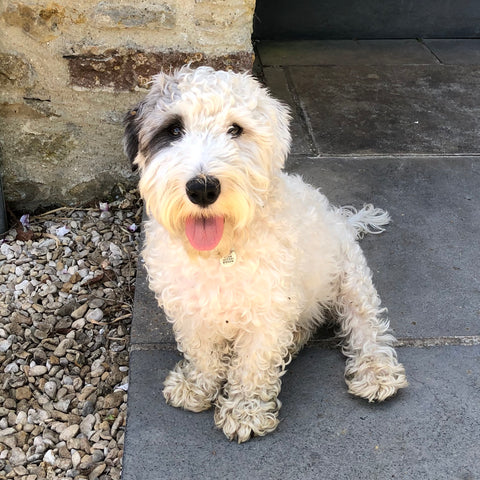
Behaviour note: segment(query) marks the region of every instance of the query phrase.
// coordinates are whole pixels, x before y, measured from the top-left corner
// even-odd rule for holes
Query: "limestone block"
[[[2,105],[0,113],[7,112],[8,116],[0,127],[0,139],[2,154],[2,168],[5,197],[15,208],[31,210],[41,206],[87,202],[93,199],[106,198],[118,183],[129,187],[134,185],[135,179],[130,166],[123,153],[122,144],[122,118],[129,107],[139,100],[138,94],[113,94],[109,92],[78,92],[73,94],[55,97],[49,103],[29,99],[29,103]],[[49,107],[34,105],[43,102]]]
[[[10,53],[4,53],[0,52],[0,87],[6,87],[10,86],[21,87],[31,87],[34,82],[35,73],[33,68],[23,55],[21,55]]]
[[[102,1],[96,5],[91,14],[92,21],[100,27],[109,28],[117,28],[121,27],[128,28],[155,28],[174,29],[176,22],[175,10],[169,3],[153,3],[150,1],[133,2],[126,4],[116,1]]]
[[[7,8],[2,14],[2,18],[8,25],[17,27],[21,29],[30,36],[43,43],[53,40],[61,34],[61,26],[65,20],[65,7],[52,3],[43,6],[41,2],[31,5],[18,2],[9,2]]]
[[[222,45],[233,50],[236,48],[240,50],[247,50],[251,43],[251,37],[253,26],[252,22],[255,6],[255,2],[250,0],[235,0],[231,1],[221,0],[203,0],[195,2],[193,13],[194,23],[199,41],[205,48],[215,44]]]

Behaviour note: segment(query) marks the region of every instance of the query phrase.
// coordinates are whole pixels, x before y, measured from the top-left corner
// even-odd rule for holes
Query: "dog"
[[[392,335],[358,240],[364,233],[380,233],[389,220],[388,213],[369,205],[360,210],[332,207],[324,195],[301,179],[282,171],[290,146],[289,111],[249,74],[185,66],[169,74],[155,75],[147,97],[125,115],[124,151],[140,173],[139,188],[147,213],[143,255],[151,288],[173,327],[178,349],[184,357],[166,377],[163,393],[168,404],[196,412],[215,407],[214,421],[229,439],[241,442],[272,432],[279,423],[281,377],[292,358],[333,311],[346,358],[345,376],[349,392],[373,402],[388,398],[407,385],[404,367],[398,362]]]

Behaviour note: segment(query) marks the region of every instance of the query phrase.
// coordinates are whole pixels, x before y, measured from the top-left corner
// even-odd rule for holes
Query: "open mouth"
[[[208,217],[194,217],[192,216],[187,218],[185,228],[186,235],[193,248],[200,251],[204,251],[213,250],[219,243],[222,237],[224,228],[224,216]]]

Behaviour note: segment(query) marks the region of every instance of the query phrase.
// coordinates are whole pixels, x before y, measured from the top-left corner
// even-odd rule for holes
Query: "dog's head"
[[[162,73],[156,76],[151,89],[145,99],[126,114],[124,145],[127,156],[140,171],[140,192],[146,203],[147,211],[172,234],[182,237],[188,246],[197,251],[209,251],[223,245],[223,250],[228,250],[228,244],[237,231],[244,229],[267,199],[273,179],[283,166],[290,146],[289,115],[286,107],[271,97],[263,87],[249,75],[223,71],[216,71],[208,67],[193,69],[185,67],[171,75]]]

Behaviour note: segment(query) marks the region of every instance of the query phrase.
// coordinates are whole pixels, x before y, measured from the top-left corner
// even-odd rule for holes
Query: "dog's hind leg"
[[[347,384],[351,393],[372,401],[381,401],[393,395],[399,389],[407,386],[404,367],[398,362],[396,352],[393,347],[395,339],[389,332],[389,322],[380,316],[386,311],[380,307],[380,300],[372,281],[371,274],[362,251],[357,243],[349,244],[346,254],[346,259],[338,297],[334,307],[339,317],[340,329],[340,335],[344,337],[343,351],[347,358],[345,374]]]

